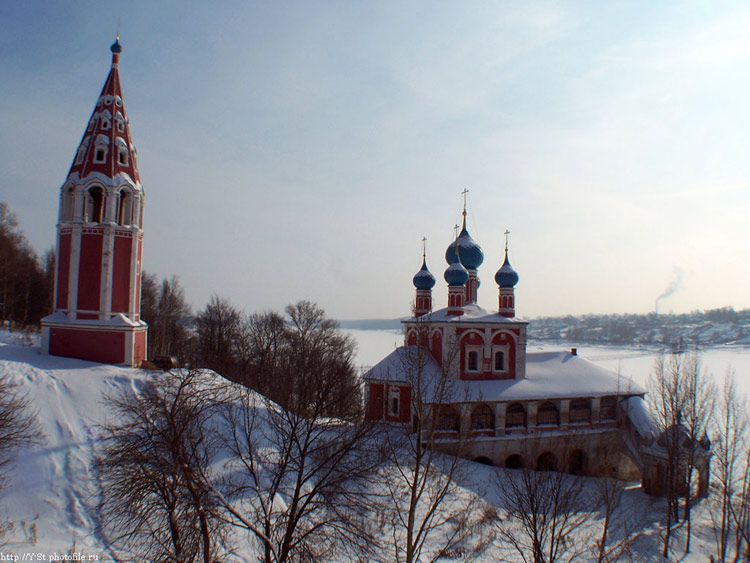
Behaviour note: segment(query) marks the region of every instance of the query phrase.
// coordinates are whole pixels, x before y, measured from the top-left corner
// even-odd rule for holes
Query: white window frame
[[[509,369],[509,355],[508,353],[509,349],[509,345],[493,345],[492,350],[492,355],[491,360],[493,373],[508,373]],[[497,370],[495,361],[497,352],[502,352],[504,359],[504,368],[501,370]]]
[[[482,345],[466,345],[465,350],[465,373],[482,373]],[[470,357],[471,353],[476,353],[477,356],[476,369],[470,369]]]

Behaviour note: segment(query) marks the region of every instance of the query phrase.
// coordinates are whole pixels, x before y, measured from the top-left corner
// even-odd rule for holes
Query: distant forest
[[[645,345],[656,345],[677,348],[694,345],[704,346],[729,344],[750,345],[750,309],[736,311],[732,306],[680,314],[589,314],[580,316],[544,317],[530,319],[528,337],[533,340],[555,342],[561,341],[591,344]],[[341,328],[368,330],[400,330],[400,319],[340,320]]]

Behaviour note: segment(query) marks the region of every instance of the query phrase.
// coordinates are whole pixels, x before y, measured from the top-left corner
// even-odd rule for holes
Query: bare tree
[[[306,408],[301,415],[284,408],[251,390],[238,387],[224,414],[229,431],[227,445],[232,455],[228,463],[223,502],[234,525],[249,532],[259,547],[259,560],[265,563],[281,563],[289,561],[323,561],[342,553],[353,559],[368,553],[374,545],[367,517],[368,486],[379,459],[371,444],[373,427],[357,420],[342,420],[329,417],[326,413],[335,406],[329,402],[340,399],[323,384],[315,399],[306,401]]]
[[[222,400],[222,388],[216,385],[216,379],[197,372],[176,371],[168,374],[157,374],[136,394],[126,390],[105,399],[113,415],[113,422],[103,426],[105,441],[97,462],[102,488],[102,508],[105,532],[109,534],[113,542],[143,560],[154,560],[182,563],[202,562],[211,563],[218,561],[224,536],[224,526],[216,496],[212,492],[210,467],[215,458],[219,444],[217,423],[218,417],[212,417]]]
[[[458,433],[459,427],[458,414],[447,404],[458,399],[450,372],[457,355],[455,347],[450,347],[443,360],[442,367],[438,365],[425,343],[425,327],[417,324],[418,344],[398,349],[397,378],[408,384],[411,396],[410,404],[411,420],[395,425],[385,435],[389,462],[383,466],[383,480],[391,513],[392,541],[389,550],[397,563],[433,562],[444,556],[461,556],[464,561],[480,556],[488,542],[483,533],[486,524],[484,503],[477,497],[467,497],[457,484],[468,461],[460,458],[466,438]],[[454,451],[447,455],[439,451],[439,442],[448,433],[454,440]]]
[[[741,508],[736,501],[741,500],[742,484],[742,476],[739,466],[747,445],[746,436],[748,425],[748,414],[745,397],[739,394],[733,372],[729,369],[725,375],[722,391],[718,399],[716,422],[716,431],[713,444],[715,468],[714,475],[714,488],[716,507],[710,512],[713,521],[716,544],[716,559],[722,563],[726,561],[731,536],[734,528],[737,523],[735,519],[735,508]],[[741,534],[735,538],[741,541]]]
[[[274,332],[266,335],[250,334],[251,338],[268,352],[260,378],[273,377],[274,381],[261,382],[280,399],[276,402],[250,389],[237,387],[225,408],[226,446],[232,455],[228,461],[222,499],[234,525],[248,531],[259,547],[259,560],[265,563],[283,563],[289,561],[325,561],[337,554],[352,559],[367,556],[375,544],[368,516],[371,482],[380,460],[373,438],[374,425],[362,421],[360,392],[352,363],[353,342],[337,331],[335,323],[326,319],[320,307],[304,301],[287,308],[288,319],[280,335],[276,317],[262,317],[254,329],[265,326]]]
[[[684,405],[682,421],[686,436],[685,445],[685,491],[684,518],[686,525],[685,553],[690,552],[690,543],[692,531],[691,510],[695,495],[694,490],[694,477],[697,469],[705,473],[700,481],[698,495],[706,496],[708,468],[697,468],[698,463],[706,458],[705,453],[709,446],[709,441],[707,435],[712,418],[716,399],[716,387],[711,379],[703,369],[700,354],[694,350],[686,356],[681,375],[684,397]]]
[[[680,474],[681,458],[681,441],[684,437],[683,430],[683,412],[685,408],[685,393],[681,378],[681,357],[677,354],[671,354],[667,364],[663,354],[656,359],[648,384],[648,399],[658,432],[657,444],[663,449],[665,466],[662,485],[667,503],[665,533],[662,554],[664,558],[668,556],[673,523],[678,517],[678,501],[681,484]]]
[[[496,524],[500,538],[508,542],[517,555],[526,563],[552,563],[558,561],[573,561],[589,549],[589,538],[574,537],[581,533],[582,525],[591,515],[586,509],[595,499],[586,498],[583,478],[566,474],[556,469],[539,471],[528,468],[517,469],[498,473],[498,490],[507,515],[507,520]],[[606,561],[606,528],[601,539],[599,561]],[[614,489],[609,489],[611,509],[615,507],[617,500]]]
[[[30,402],[18,384],[5,375],[0,378],[0,491],[6,486],[8,478],[7,473],[15,459],[20,449],[38,443],[40,433],[37,414],[32,408]]]
[[[205,367],[216,371],[225,377],[237,381],[236,359],[234,355],[234,345],[236,341],[241,318],[240,312],[225,299],[215,295],[210,300],[205,309],[196,316],[197,334],[197,366]]]
[[[620,506],[626,483],[617,479],[606,477],[601,477],[594,480],[596,491],[596,497],[593,503],[598,506],[603,516],[601,523],[601,534],[595,544],[596,563],[612,563],[635,559],[632,548],[642,535],[644,514],[633,509],[627,511],[622,510]]]

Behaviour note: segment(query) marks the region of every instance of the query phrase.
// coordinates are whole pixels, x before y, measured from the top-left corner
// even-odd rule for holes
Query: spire
[[[140,179],[137,167],[137,153],[130,136],[129,122],[125,109],[119,77],[119,58],[122,51],[118,33],[115,41],[110,48],[112,55],[111,67],[85,131],[68,174],[69,177],[76,174],[78,179],[83,179],[96,172],[109,179],[113,179],[120,174],[126,174],[136,185],[140,186]]]

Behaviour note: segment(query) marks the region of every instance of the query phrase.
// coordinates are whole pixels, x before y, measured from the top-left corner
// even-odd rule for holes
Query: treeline
[[[306,392],[301,386],[311,384],[321,388],[323,378],[334,382],[335,386],[326,385],[327,392],[339,397],[335,411],[326,414],[340,416],[361,411],[360,390],[355,364],[356,343],[352,338],[338,330],[338,322],[328,318],[320,307],[308,301],[300,301],[286,307],[284,313],[270,311],[249,314],[238,309],[224,298],[213,296],[204,309],[193,315],[176,276],[165,278],[159,283],[153,274],[144,271],[142,278],[142,319],[149,324],[149,359],[167,355],[176,358],[179,364],[191,368],[207,368],[259,392],[285,407],[299,406],[299,395]]]
[[[55,258],[53,249],[48,250],[41,259],[29,244],[19,226],[17,218],[5,202],[0,202],[0,327],[8,324],[13,328],[22,328],[39,325],[41,319],[52,311],[52,294],[54,286],[54,268]]]
[[[612,314],[553,317],[544,317],[533,319],[529,326],[529,337],[537,340],[548,341],[569,341],[594,344],[649,345],[657,345],[679,349],[695,345],[711,345],[737,343],[750,343],[750,310],[746,309],[737,312],[732,306],[680,314]]]

